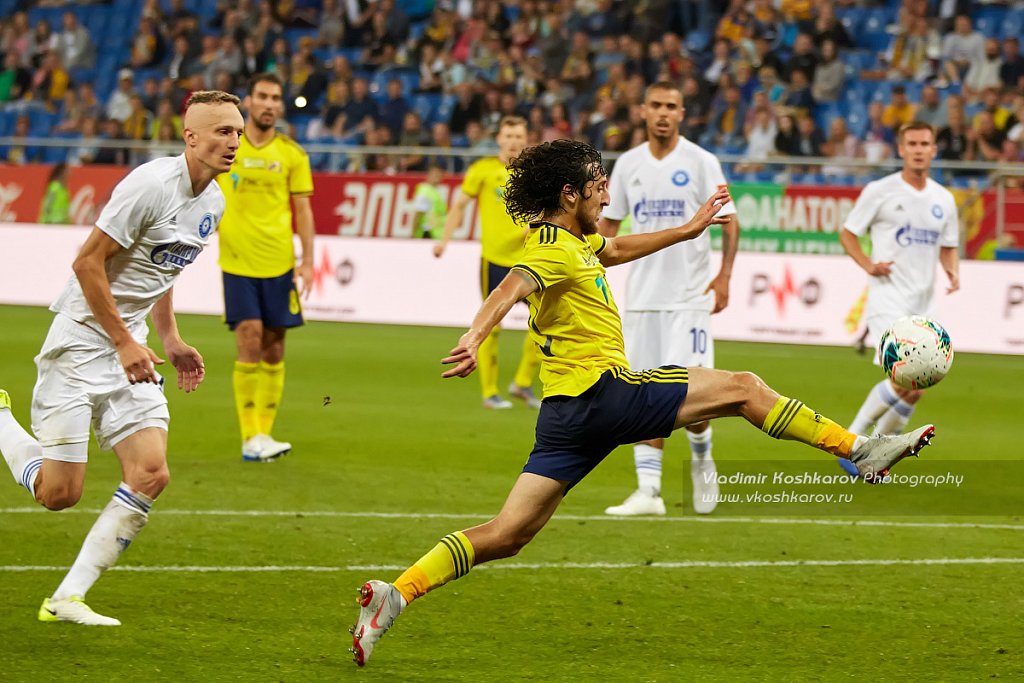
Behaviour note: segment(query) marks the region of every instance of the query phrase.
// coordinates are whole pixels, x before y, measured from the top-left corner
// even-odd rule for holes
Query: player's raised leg
[[[905,457],[916,454],[929,443],[934,433],[934,426],[927,425],[905,435],[867,437],[851,433],[833,421],[815,412],[797,400],[781,396],[751,372],[730,372],[700,368],[689,368],[689,392],[677,415],[676,428],[717,417],[740,416],[774,438],[799,441],[853,462],[861,476],[869,480],[885,475],[891,467]]]
[[[360,613],[352,632],[354,661],[362,667],[371,655],[376,644],[410,602],[451,581],[465,576],[473,566],[486,562],[513,556],[532,539],[548,521],[560,503],[566,491],[567,483],[530,473],[521,473],[498,515],[487,523],[448,535],[402,574],[393,584],[375,580],[369,581],[360,588]]]
[[[23,428],[13,416],[11,399],[7,391],[0,390],[0,450],[17,484],[23,486],[35,497],[34,487],[37,474],[42,465],[42,449],[38,441]]]

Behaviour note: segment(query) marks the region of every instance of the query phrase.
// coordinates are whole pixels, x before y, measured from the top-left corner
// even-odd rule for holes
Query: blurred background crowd
[[[878,162],[894,156],[895,129],[914,118],[936,126],[941,160],[1015,163],[1024,159],[1024,65],[1019,45],[1024,28],[1024,2],[982,3],[969,0],[729,0],[587,0],[495,2],[484,0],[119,0],[100,4],[0,0],[0,46],[4,61],[0,79],[0,136],[86,138],[89,145],[56,147],[11,144],[0,151],[7,163],[136,163],[166,152],[125,150],[117,140],[179,140],[183,104],[193,90],[216,88],[243,94],[249,77],[264,70],[278,73],[286,84],[286,129],[301,142],[452,150],[441,161],[457,172],[468,160],[454,152],[490,150],[495,123],[507,113],[528,119],[532,142],[575,136],[609,152],[625,150],[645,139],[640,107],[646,85],[663,79],[679,83],[685,96],[684,136],[718,153],[744,156],[731,170],[754,179],[771,177],[764,161],[772,156],[825,157],[810,181],[856,182],[862,170],[848,161]],[[383,154],[365,150],[357,154],[311,153],[314,167],[331,170],[420,171],[433,160],[428,153]]]

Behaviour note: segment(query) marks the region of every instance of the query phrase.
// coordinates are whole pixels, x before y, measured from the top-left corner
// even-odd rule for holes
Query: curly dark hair
[[[582,197],[587,183],[605,174],[600,153],[588,143],[571,140],[556,140],[527,148],[508,165],[509,176],[504,195],[507,213],[517,222],[528,223],[543,215],[553,215],[562,211],[560,199],[564,186],[572,186]]]

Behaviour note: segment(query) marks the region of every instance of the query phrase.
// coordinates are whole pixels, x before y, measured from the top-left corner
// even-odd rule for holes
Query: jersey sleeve
[[[881,201],[881,194],[876,183],[872,182],[867,185],[858,197],[843,224],[845,229],[858,236],[866,234],[880,207]]]
[[[145,229],[153,225],[159,216],[161,199],[163,195],[163,183],[152,175],[136,170],[127,176],[115,186],[110,199],[104,207],[96,221],[96,226],[125,249],[133,245]]]
[[[629,208],[626,190],[627,183],[625,176],[627,175],[626,166],[620,161],[612,171],[609,183],[610,204],[602,211],[602,216],[610,220],[622,221],[629,213]]]
[[[949,209],[947,212],[946,221],[940,236],[940,247],[959,247],[959,221],[957,204],[954,197],[950,194],[948,203]]]
[[[291,169],[289,175],[289,193],[293,196],[309,196],[313,194],[313,184],[311,171],[308,154],[297,148],[294,153],[294,157]]]
[[[704,158],[704,174],[703,172],[704,191],[702,194],[701,203],[694,207],[695,212],[708,199],[715,194],[719,186],[728,184],[719,160],[713,155],[707,154]],[[735,202],[730,202],[721,208],[717,215],[723,217],[737,214]]]
[[[552,243],[536,245],[529,247],[523,257],[512,269],[524,272],[534,280],[541,291],[573,277],[573,260],[565,247],[557,242]]]
[[[468,169],[461,186],[462,193],[470,197],[475,197],[479,196],[484,177],[484,164],[475,161]]]
[[[607,239],[603,236],[599,234],[593,234],[586,237],[591,246],[595,255],[600,255],[607,245]]]

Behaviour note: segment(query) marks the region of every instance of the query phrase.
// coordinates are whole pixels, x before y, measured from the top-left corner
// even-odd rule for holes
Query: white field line
[[[949,529],[983,529],[1024,531],[1024,524],[953,522],[925,522],[877,520],[860,520],[805,518],[736,517],[616,517],[605,515],[555,515],[553,521],[620,522],[724,524],[812,525],[850,527],[924,528]],[[169,509],[155,508],[154,513],[158,515],[228,517],[308,517],[366,519],[434,519],[484,521],[494,516],[480,513],[419,513],[385,512],[243,510],[209,510]],[[17,507],[13,508],[0,508],[0,514],[27,514],[48,512],[40,507]],[[77,513],[99,515],[100,509],[71,508],[60,513],[67,514]]]
[[[729,569],[764,568],[874,566],[1011,565],[1024,564],[1024,558],[996,557],[971,558],[870,559],[836,560],[735,561],[699,561],[632,563],[609,563],[605,562],[589,563],[499,563],[477,567],[473,571],[587,569],[610,570],[639,569]],[[247,566],[128,566],[114,566],[109,571],[145,573],[267,573],[284,572],[323,573],[401,571],[407,567],[400,565],[349,565],[343,566],[287,565]],[[0,572],[31,572],[68,571],[68,566],[0,565]]]

